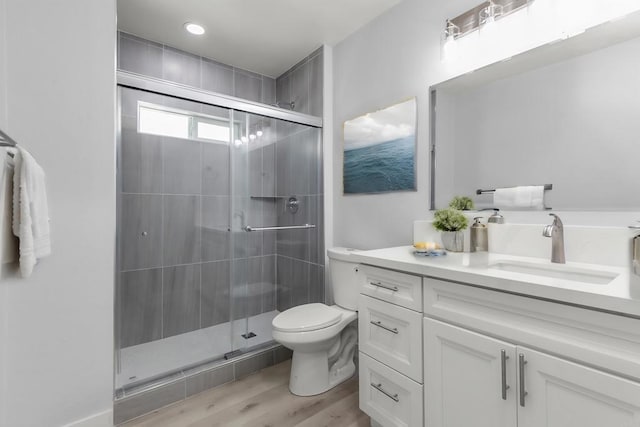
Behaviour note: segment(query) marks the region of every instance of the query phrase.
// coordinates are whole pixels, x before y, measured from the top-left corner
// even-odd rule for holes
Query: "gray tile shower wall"
[[[275,183],[277,214],[277,225],[282,226],[308,224],[315,224],[317,228],[307,229],[281,230],[277,231],[276,238],[277,267],[276,284],[277,310],[282,311],[294,306],[314,302],[324,302],[324,207],[322,167],[322,143],[320,130],[287,123],[278,123],[278,139],[275,149],[276,179]],[[294,213],[287,209],[287,201],[290,196],[296,196],[299,203],[298,211]]]
[[[194,55],[174,48],[137,37],[123,32],[118,32],[118,68],[124,70],[158,78],[252,101],[273,104],[276,100],[275,92],[276,82],[273,78],[223,64],[210,59]]]
[[[276,80],[276,102],[287,103],[294,102],[294,111],[296,111],[315,116],[322,116],[323,104],[323,49],[320,47],[280,76]]]

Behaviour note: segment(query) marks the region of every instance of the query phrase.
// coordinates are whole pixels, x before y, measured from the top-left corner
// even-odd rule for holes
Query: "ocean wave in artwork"
[[[415,135],[411,136],[348,150],[344,151],[344,194],[388,192],[392,191],[415,190]]]

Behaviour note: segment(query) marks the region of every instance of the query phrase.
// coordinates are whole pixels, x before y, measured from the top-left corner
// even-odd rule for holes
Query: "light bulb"
[[[252,134],[250,134],[249,137],[250,140],[254,140],[256,139],[256,135]]]
[[[457,57],[458,45],[453,35],[447,37],[443,46],[443,61],[449,61]]]
[[[257,136],[260,137],[263,135],[263,131],[262,130],[258,130],[256,133]]]

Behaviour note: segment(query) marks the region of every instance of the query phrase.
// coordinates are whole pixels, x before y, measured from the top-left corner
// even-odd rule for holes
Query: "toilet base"
[[[329,390],[352,377],[356,373],[356,368],[352,359],[343,368],[329,370],[327,352],[303,353],[294,351],[292,358],[290,381],[289,382],[289,389],[292,394],[300,396],[311,396],[320,394]]]

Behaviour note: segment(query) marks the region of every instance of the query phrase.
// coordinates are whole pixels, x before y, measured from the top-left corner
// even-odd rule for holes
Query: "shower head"
[[[295,101],[286,102],[284,101],[277,101],[273,104],[272,105],[279,108],[286,108],[292,110],[294,110],[295,106]]]

